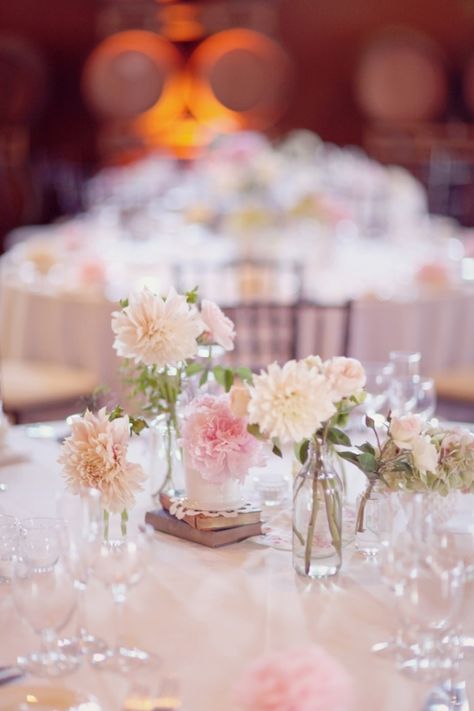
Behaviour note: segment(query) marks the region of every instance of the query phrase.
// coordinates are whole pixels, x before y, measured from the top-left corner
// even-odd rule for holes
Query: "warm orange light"
[[[200,121],[212,127],[225,125],[230,130],[241,128],[261,129],[269,126],[279,117],[285,108],[291,73],[291,64],[286,52],[274,41],[262,34],[244,29],[234,29],[221,32],[208,38],[199,45],[192,55],[188,63],[187,103],[192,113]]]
[[[164,128],[156,127],[154,132],[150,132],[146,137],[147,145],[151,147],[164,146],[174,153],[178,158],[187,160],[196,157],[203,147],[207,145],[213,137],[213,133],[190,116],[183,116]]]
[[[158,12],[158,19],[161,24],[161,33],[171,41],[180,42],[195,40],[203,36],[204,29],[199,19],[198,10],[195,6],[183,4],[185,5],[171,5],[161,8]]]
[[[97,113],[109,118],[132,118],[140,114],[145,116],[153,110],[154,121],[168,122],[181,113],[183,106],[183,90],[182,57],[178,50],[168,41],[151,32],[135,30],[118,33],[107,38],[96,47],[87,60],[83,74],[83,90],[88,102]]]

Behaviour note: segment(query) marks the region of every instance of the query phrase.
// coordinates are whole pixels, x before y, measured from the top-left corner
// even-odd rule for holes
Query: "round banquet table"
[[[98,382],[114,387],[118,381],[117,369],[119,362],[112,347],[113,337],[110,324],[111,314],[117,307],[119,301],[113,301],[94,289],[67,291],[34,289],[14,278],[3,278],[0,282],[0,353],[3,358],[42,360],[64,365],[84,368],[95,375]],[[386,361],[390,350],[421,351],[424,374],[431,375],[450,366],[471,365],[474,361],[474,292],[467,288],[420,294],[417,298],[382,300],[373,298],[359,299],[353,302],[350,325],[349,354],[363,361]],[[298,342],[298,358],[317,352],[324,358],[340,353],[342,341],[341,331],[343,320],[339,311],[330,309],[325,312],[323,335],[319,337],[310,313],[308,322],[302,317]]]
[[[260,655],[271,650],[284,650],[315,643],[321,645],[345,665],[355,680],[355,696],[351,711],[422,711],[430,686],[407,679],[396,672],[393,663],[371,656],[371,644],[388,638],[393,633],[394,615],[392,600],[379,582],[376,566],[361,560],[347,547],[342,570],[338,577],[322,583],[305,581],[293,573],[290,553],[258,544],[252,539],[213,551],[156,532],[153,542],[153,558],[150,572],[129,594],[125,624],[127,641],[157,652],[180,678],[183,711],[233,711],[231,689],[247,664]],[[25,430],[19,427],[10,434],[11,446],[28,454],[28,461],[0,467],[0,480],[8,485],[7,491],[0,494],[0,511],[21,516],[54,514],[56,494],[62,490],[61,472],[57,463],[58,445],[54,440],[29,439]],[[85,662],[77,672],[62,679],[44,683],[81,689],[95,695],[105,711],[120,711],[133,679],[95,670]],[[16,655],[36,649],[39,641],[15,610],[7,584],[0,587],[0,664],[13,663]],[[87,592],[87,611],[89,628],[113,643],[112,605],[110,597],[96,582],[92,582]],[[474,593],[472,582],[467,591],[463,617],[463,632],[474,634]],[[461,672],[474,700],[474,664],[463,662]],[[133,513],[132,520],[136,523],[142,519],[148,498],[144,492]],[[144,455],[144,444],[137,440],[130,459]],[[8,687],[0,687],[0,709],[4,707]],[[24,679],[20,684],[37,683],[35,679]],[[71,633],[74,628],[72,623],[61,634]]]

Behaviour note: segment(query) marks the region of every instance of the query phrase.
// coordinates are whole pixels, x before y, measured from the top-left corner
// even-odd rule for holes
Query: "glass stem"
[[[116,649],[119,654],[121,648],[126,646],[123,639],[124,621],[124,612],[126,599],[126,595],[121,586],[120,585],[120,590],[114,590],[112,591],[114,606],[114,610],[116,633]]]
[[[42,630],[40,634],[41,642],[41,654],[46,657],[52,660],[56,657],[58,653],[57,644],[57,637],[55,631],[49,628]]]

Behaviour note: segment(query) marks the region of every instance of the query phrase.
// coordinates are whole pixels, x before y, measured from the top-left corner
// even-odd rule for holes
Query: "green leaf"
[[[119,299],[121,300],[119,302],[122,309],[127,308],[129,305],[129,299],[127,298],[123,299]]]
[[[121,417],[124,415],[124,411],[122,407],[118,406],[117,406],[110,412],[108,417],[109,421],[112,421]]]
[[[327,439],[334,444],[338,445],[351,446],[351,441],[347,434],[341,430],[335,427],[331,427],[327,433]]]
[[[186,367],[185,372],[186,376],[190,377],[198,373],[203,369],[203,365],[199,363],[195,362],[192,362]]]
[[[374,447],[369,443],[367,442],[363,444],[359,446],[359,444],[357,447],[360,451],[368,453],[375,456],[376,453]]]
[[[261,432],[259,428],[258,424],[248,424],[247,427],[247,431],[253,436],[257,439],[262,440],[266,439],[265,438],[265,437]]]
[[[198,300],[198,290],[199,288],[200,287],[196,286],[191,290],[185,293],[186,298],[186,302],[189,304],[196,304]]]
[[[207,382],[208,378],[208,372],[205,368],[205,370],[203,370],[202,374],[199,380],[199,386],[201,386],[205,384]]]
[[[234,372],[242,381],[252,383],[253,381],[253,374],[251,370],[249,368],[245,367],[237,367],[234,371]]]
[[[359,455],[351,451],[338,451],[337,453],[339,457],[356,465],[356,466],[360,466],[359,459]]]
[[[377,464],[376,459],[374,455],[367,452],[364,452],[358,456],[359,463],[363,470],[367,472],[376,472],[377,468]]]
[[[283,457],[282,451],[281,450],[278,444],[274,443],[273,442],[272,453],[281,458]]]
[[[216,382],[225,388],[225,370],[222,366],[218,365],[217,365],[212,369]]]
[[[224,381],[225,393],[229,392],[233,384],[234,380],[234,375],[232,370],[230,369],[225,369],[224,376]]]
[[[148,423],[142,418],[130,417],[130,424],[132,433],[138,435],[145,429],[149,427]]]
[[[305,464],[308,457],[309,447],[310,443],[308,439],[304,439],[299,443],[295,445],[295,454],[297,458],[301,463],[301,464]]]

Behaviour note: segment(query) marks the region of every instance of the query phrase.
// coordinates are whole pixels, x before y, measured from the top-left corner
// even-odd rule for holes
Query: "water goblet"
[[[115,626],[117,637],[115,646],[103,655],[94,655],[92,662],[97,668],[122,672],[139,669],[147,665],[155,666],[160,663],[158,657],[153,653],[134,647],[128,647],[123,638],[123,631],[124,613],[129,589],[139,583],[145,574],[150,560],[150,534],[147,530],[119,538],[111,538],[103,541],[93,565],[94,574],[111,592],[114,604],[115,616]]]
[[[435,382],[433,378],[419,378],[417,385],[417,393],[416,402],[412,411],[414,414],[418,414],[425,420],[429,420],[434,416],[436,409],[436,395]]]
[[[13,560],[17,550],[19,533],[19,527],[18,520],[13,516],[4,514],[0,514],[0,583],[11,583]]]
[[[365,389],[367,394],[362,406],[365,412],[363,424],[365,430],[365,415],[371,417],[376,423],[384,420],[387,413],[390,388],[393,371],[393,365],[389,363],[377,362],[364,363],[364,368],[366,375],[366,384]]]
[[[57,511],[65,523],[65,534],[62,539],[62,546],[67,557],[67,562],[74,579],[77,592],[77,614],[78,626],[75,638],[60,639],[60,646],[64,649],[76,648],[79,653],[88,656],[96,654],[104,655],[107,651],[107,643],[91,634],[87,629],[85,620],[86,614],[85,597],[94,559],[99,553],[102,540],[103,512],[100,492],[96,489],[90,488],[83,488],[78,494],[64,493],[58,498]]]
[[[389,353],[389,363],[392,365],[394,378],[419,376],[420,374],[421,352],[416,352],[402,351],[394,350]]]
[[[28,519],[24,528],[22,521],[17,554],[13,563],[12,590],[14,602],[18,612],[41,638],[41,650],[18,658],[17,663],[21,669],[39,676],[57,676],[74,671],[80,663],[77,656],[65,654],[58,646],[57,634],[69,621],[74,611],[76,603],[76,592],[73,579],[61,550],[61,523],[52,519]]]

